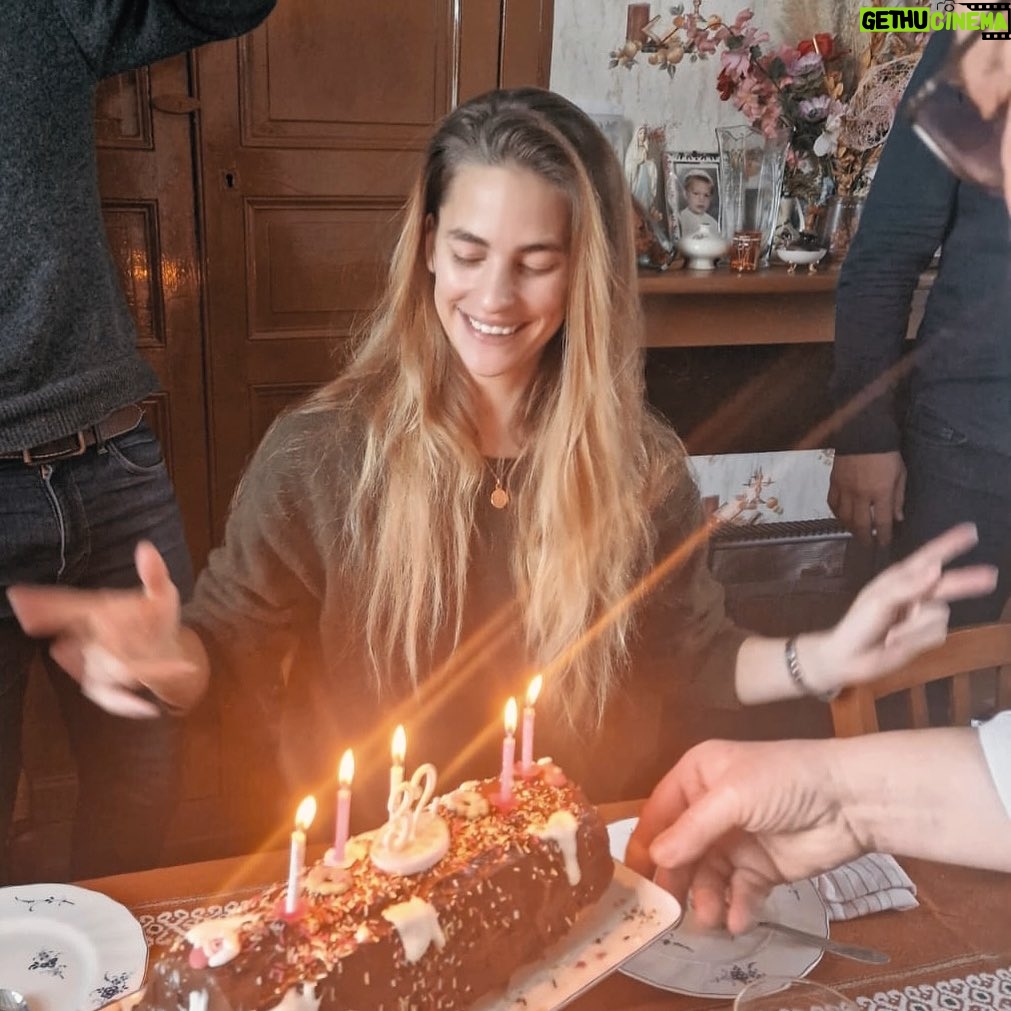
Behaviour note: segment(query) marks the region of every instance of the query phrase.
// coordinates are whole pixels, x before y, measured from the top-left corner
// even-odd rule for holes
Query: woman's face
[[[568,295],[570,260],[570,216],[568,200],[561,190],[526,168],[463,166],[450,184],[437,221],[430,223],[427,239],[427,263],[434,276],[434,302],[444,331],[474,381],[489,394],[518,392],[531,381],[544,347],[563,324]]]

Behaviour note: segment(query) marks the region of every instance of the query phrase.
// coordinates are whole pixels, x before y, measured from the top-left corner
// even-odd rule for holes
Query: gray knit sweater
[[[98,191],[93,120],[94,91],[97,80],[255,27],[274,6],[273,0],[26,0],[0,7],[0,251],[0,453],[36,445],[95,423],[114,409],[144,397],[158,387],[156,377],[137,352],[135,332],[106,241]]]

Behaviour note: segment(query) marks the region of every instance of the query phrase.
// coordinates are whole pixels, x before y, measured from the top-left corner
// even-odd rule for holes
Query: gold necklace
[[[503,460],[497,461],[497,467],[493,467],[491,463],[486,459],[486,465],[495,480],[495,486],[490,496],[490,501],[493,507],[499,510],[503,509],[510,503],[510,496],[507,485],[508,479],[515,461],[506,469]]]

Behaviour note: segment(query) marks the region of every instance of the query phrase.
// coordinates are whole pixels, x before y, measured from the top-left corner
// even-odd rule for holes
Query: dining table
[[[1011,1011],[1011,875],[902,857],[900,863],[917,887],[918,907],[901,911],[891,910],[831,924],[831,938],[883,950],[891,956],[886,966],[859,963],[826,953],[807,977],[844,993],[866,1011]],[[232,857],[82,881],[78,885],[101,892],[126,906],[141,923],[149,940],[169,932],[196,908],[219,914],[227,903],[254,895],[265,885],[282,879],[288,863],[285,852],[265,852],[242,857]],[[729,998],[693,997],[656,988],[617,972],[606,976],[568,1005],[574,1011],[714,1011],[733,1005]],[[600,805],[601,814],[608,823],[636,815],[641,801]]]

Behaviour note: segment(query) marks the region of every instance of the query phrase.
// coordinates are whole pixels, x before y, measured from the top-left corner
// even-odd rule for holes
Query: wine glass
[[[830,987],[801,978],[766,976],[750,983],[742,989],[735,999],[733,1007],[735,1011],[861,1011],[856,1003]]]

